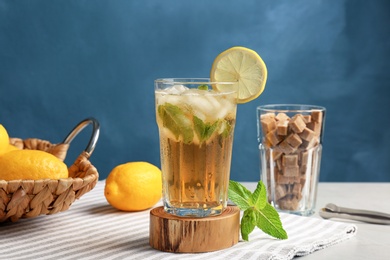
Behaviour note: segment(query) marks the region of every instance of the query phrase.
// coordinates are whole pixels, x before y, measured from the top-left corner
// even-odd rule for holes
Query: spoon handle
[[[390,214],[385,213],[376,211],[367,210],[355,209],[343,207],[339,207],[339,213],[344,213],[349,214],[362,216],[367,217],[371,217],[375,218],[386,219],[390,220]]]
[[[381,224],[390,225],[390,219],[386,219],[370,217],[357,215],[353,215],[341,213],[340,213],[325,211],[323,208],[319,213],[320,216],[325,219],[336,218],[351,220],[359,221],[368,223],[377,224]]]
[[[325,207],[320,210],[319,215],[325,219],[332,218],[336,218],[347,219],[365,222],[369,223],[382,224],[390,224],[390,214],[374,211],[368,210],[354,209],[350,208],[340,207],[334,204],[329,203]]]

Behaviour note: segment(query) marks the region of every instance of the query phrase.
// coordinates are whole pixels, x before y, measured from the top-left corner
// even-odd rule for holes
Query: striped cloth
[[[77,259],[148,259],[152,260],[173,259],[291,259],[295,256],[307,255],[317,250],[322,249],[345,240],[355,235],[357,230],[355,225],[348,223],[341,223],[309,217],[302,217],[294,215],[280,213],[282,223],[289,236],[288,240],[277,240],[268,236],[258,229],[249,235],[250,242],[241,241],[233,247],[215,252],[195,254],[178,254],[162,252],[149,247],[149,211],[132,213],[119,211],[109,206],[104,197],[104,181],[99,181],[95,188],[73,204],[68,211],[49,216],[42,216],[31,219],[22,219],[15,223],[0,223],[0,259],[14,260],[19,259],[60,259],[64,260]]]

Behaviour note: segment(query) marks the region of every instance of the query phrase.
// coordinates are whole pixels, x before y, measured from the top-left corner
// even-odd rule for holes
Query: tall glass
[[[314,213],[319,178],[325,117],[325,108],[320,106],[287,104],[279,105],[265,105],[257,108],[258,128],[258,137],[260,153],[261,167],[261,178],[267,188],[269,202],[279,211],[303,215],[310,215]]]
[[[161,163],[163,186],[163,202],[165,211],[178,216],[204,217],[221,214],[227,205],[233,139],[233,135],[236,118],[236,109],[237,87],[234,82],[211,82],[207,79],[178,79],[159,79],[155,80],[156,117],[159,130]]]

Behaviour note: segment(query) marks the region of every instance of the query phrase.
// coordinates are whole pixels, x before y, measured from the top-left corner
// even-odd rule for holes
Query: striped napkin
[[[214,252],[195,254],[176,254],[157,251],[149,246],[149,211],[130,213],[117,211],[108,205],[104,197],[104,181],[99,181],[95,188],[73,204],[68,211],[49,216],[42,216],[31,219],[24,219],[14,223],[0,223],[0,259],[16,260],[29,259],[60,259],[64,260],[77,259],[152,259],[156,260],[171,259],[291,259],[297,256],[303,256],[341,242],[354,236],[357,230],[355,225],[348,223],[342,223],[310,217],[304,217],[280,213],[283,225],[289,236],[288,240],[278,240],[270,237],[257,229],[249,235],[250,242],[241,241],[234,246],[230,248]]]

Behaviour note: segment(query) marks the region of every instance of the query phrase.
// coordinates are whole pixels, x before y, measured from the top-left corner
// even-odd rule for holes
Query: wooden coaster
[[[202,218],[180,217],[165,212],[163,207],[159,207],[155,208],[150,211],[150,231],[149,242],[152,247],[158,250],[167,252],[190,253],[195,253],[215,251],[231,247],[237,243],[239,239],[239,225],[240,211],[238,207],[229,205],[221,215]]]

